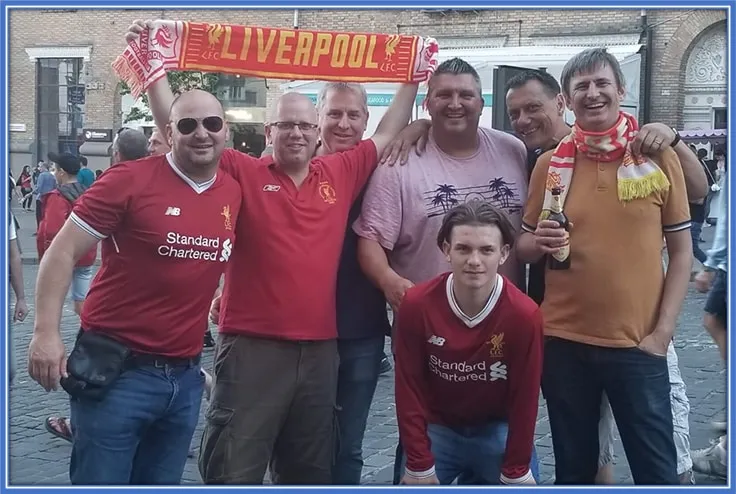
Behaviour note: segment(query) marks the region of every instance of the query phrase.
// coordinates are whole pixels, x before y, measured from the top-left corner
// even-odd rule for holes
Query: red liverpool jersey
[[[200,353],[211,300],[234,246],[234,230],[241,203],[241,189],[227,173],[219,173],[207,183],[196,184],[173,165],[170,154],[117,164],[108,170],[77,200],[70,219],[79,227],[102,241],[102,265],[91,285],[81,317],[84,330],[99,330],[129,345],[134,351],[173,357],[190,357]]]
[[[226,272],[220,319],[221,332],[290,340],[323,340],[336,338],[336,287],[338,266],[350,208],[378,163],[373,140],[365,140],[350,150],[312,159],[307,177],[299,187],[269,157],[258,160],[233,150],[226,150],[221,161],[222,168],[239,182],[243,191],[243,202],[238,224],[238,233],[247,237],[236,248]]]
[[[407,471],[426,472],[435,468],[426,426],[431,423],[451,427],[478,426],[499,420],[508,422],[508,436],[501,478],[501,482],[512,482],[530,475],[529,466],[531,459],[542,369],[543,341],[543,326],[541,313],[537,305],[504,277],[497,275],[496,285],[484,309],[474,317],[467,317],[456,303],[452,289],[452,275],[447,273],[408,290],[400,308],[396,333],[396,402],[400,433],[407,456]]]

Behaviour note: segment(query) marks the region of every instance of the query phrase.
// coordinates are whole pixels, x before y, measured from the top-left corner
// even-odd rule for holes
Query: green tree
[[[176,95],[192,89],[201,89],[209,92],[220,98],[223,92],[218,86],[220,77],[218,73],[207,73],[191,71],[171,71],[167,73],[168,81],[173,93]],[[137,107],[133,107],[129,113],[123,117],[123,124],[137,120],[143,120],[150,123],[153,119],[149,112],[145,112]],[[130,90],[126,83],[121,83],[120,90],[120,96],[130,94]],[[141,98],[144,105],[149,108],[148,96],[144,93]]]

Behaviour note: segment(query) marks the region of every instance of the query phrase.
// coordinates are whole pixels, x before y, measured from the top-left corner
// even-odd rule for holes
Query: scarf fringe
[[[645,177],[631,178],[618,178],[617,182],[618,196],[623,202],[646,197],[658,191],[664,191],[669,189],[670,183],[667,177],[661,169],[657,169],[655,172]]]
[[[115,61],[111,64],[114,71],[123,82],[126,83],[131,92],[131,94],[136,101],[144,91],[143,82],[140,80],[138,75],[125,57],[121,55],[115,58]]]

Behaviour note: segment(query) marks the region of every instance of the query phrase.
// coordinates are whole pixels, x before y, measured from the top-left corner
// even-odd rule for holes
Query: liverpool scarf
[[[164,76],[167,70],[218,72],[267,78],[353,82],[419,82],[427,80],[437,66],[438,45],[434,39],[405,35],[363,34],[314,31],[163,20],[157,20],[134,41],[125,50],[113,63],[114,72],[130,87],[132,95],[137,98],[153,83]]]
[[[607,162],[622,160],[617,172],[617,189],[619,200],[625,202],[645,197],[655,192],[668,189],[670,184],[668,179],[658,165],[646,157],[634,155],[631,150],[631,143],[639,131],[637,120],[631,115],[621,111],[617,123],[608,131],[596,133],[584,131],[575,124],[571,133],[560,141],[550,160],[545,190],[544,200],[540,220],[545,219],[549,214],[552,203],[551,190],[558,186],[561,190],[560,198],[563,205],[570,186],[575,166],[576,152],[598,161]]]

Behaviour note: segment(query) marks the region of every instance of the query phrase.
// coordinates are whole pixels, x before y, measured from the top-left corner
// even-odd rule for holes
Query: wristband
[[[675,136],[670,146],[674,148],[681,140],[681,137],[678,131],[673,127],[670,129],[674,132]]]

